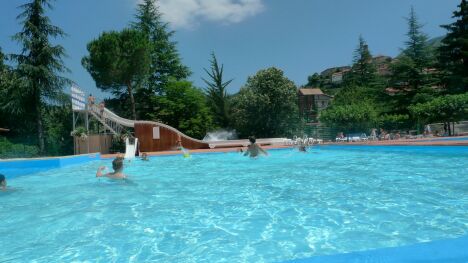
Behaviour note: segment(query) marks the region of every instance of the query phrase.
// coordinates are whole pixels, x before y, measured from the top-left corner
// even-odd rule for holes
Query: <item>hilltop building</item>
[[[329,95],[323,93],[322,89],[311,87],[303,87],[298,90],[298,100],[299,110],[301,117],[305,119],[307,123],[311,123],[318,122],[319,111],[326,109],[329,105],[333,97]]]

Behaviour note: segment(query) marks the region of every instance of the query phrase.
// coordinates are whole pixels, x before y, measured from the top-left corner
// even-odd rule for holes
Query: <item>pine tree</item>
[[[411,8],[410,16],[407,18],[409,29],[407,35],[408,39],[405,43],[405,48],[403,52],[392,66],[392,77],[391,81],[397,93],[394,97],[397,101],[396,105],[398,106],[397,112],[407,113],[407,108],[411,103],[423,102],[428,98],[423,94],[429,94],[432,92],[431,87],[435,83],[434,76],[430,71],[433,64],[433,59],[432,52],[428,44],[428,36],[422,32],[422,27],[417,18],[414,8]]]
[[[64,85],[68,84],[69,80],[59,75],[69,70],[64,65],[62,59],[65,55],[65,51],[63,47],[59,45],[53,45],[49,39],[65,36],[64,32],[58,27],[51,24],[49,18],[45,15],[46,9],[53,9],[50,0],[32,0],[28,3],[19,7],[24,11],[16,18],[22,21],[22,31],[13,36],[15,40],[22,44],[22,52],[19,54],[12,55],[13,60],[18,63],[17,72],[21,82],[22,94],[27,100],[25,112],[31,115],[35,119],[36,125],[39,150],[42,155],[44,152],[44,129],[43,125],[44,111],[45,106],[49,102],[57,101],[61,99]]]
[[[147,35],[152,45],[151,60],[151,65],[149,81],[150,89],[157,93],[162,93],[170,79],[181,80],[187,78],[191,73],[187,66],[182,65],[176,46],[176,42],[170,41],[175,32],[169,29],[169,24],[162,21],[162,15],[159,10],[157,0],[143,0],[141,4],[138,5],[136,17],[136,22],[132,23],[132,26],[136,29],[141,31]]]
[[[376,85],[377,77],[377,70],[372,60],[372,56],[369,50],[368,46],[366,42],[361,35],[359,38],[359,44],[357,48],[354,53],[353,65],[351,71],[350,77],[350,81],[354,84],[358,86],[365,87],[371,87]]]
[[[446,85],[448,93],[462,93],[468,91],[468,3],[466,0],[462,0],[459,6],[459,10],[453,12],[453,16],[456,20],[453,24],[441,26],[449,32],[442,41],[442,45],[439,49],[439,69],[442,74],[442,82]]]
[[[5,67],[4,63],[5,57],[4,52],[3,54],[2,50],[0,46],[0,73],[1,75]]]
[[[223,80],[223,73],[224,67],[223,65],[219,66],[216,56],[213,51],[211,62],[210,60],[211,66],[210,71],[204,69],[210,79],[208,80],[202,78],[208,87],[205,90],[209,105],[211,109],[214,114],[214,118],[215,124],[223,128],[227,128],[230,124],[229,112],[229,99],[227,93],[226,88],[232,81],[232,79],[225,82]]]

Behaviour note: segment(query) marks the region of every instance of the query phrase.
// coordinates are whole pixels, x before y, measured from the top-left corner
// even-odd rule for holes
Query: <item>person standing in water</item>
[[[101,173],[107,168],[104,166],[99,167],[96,173],[96,177],[106,177],[110,179],[126,179],[127,177],[123,173],[123,163],[124,159],[125,158],[120,155],[119,155],[112,161],[112,165],[114,172],[109,173],[105,174]]]
[[[182,146],[182,141],[180,135],[178,135],[176,143],[176,149],[182,151],[184,159],[185,158],[189,158],[190,156],[190,155],[189,151]]]
[[[6,191],[7,183],[5,176],[2,174],[0,174],[0,190],[5,191]]]
[[[250,144],[244,154],[244,156],[256,157],[262,154],[267,156],[269,154],[263,148],[256,143],[256,139],[254,136],[250,136],[249,138]]]

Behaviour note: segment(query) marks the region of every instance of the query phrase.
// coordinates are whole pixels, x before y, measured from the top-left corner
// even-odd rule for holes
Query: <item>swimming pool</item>
[[[270,157],[257,159],[244,158],[237,153],[206,154],[194,155],[189,160],[178,156],[156,157],[147,162],[132,161],[124,171],[132,177],[132,183],[113,182],[94,178],[95,170],[102,164],[110,166],[110,160],[98,161],[9,179],[9,185],[19,188],[15,192],[0,193],[1,222],[0,227],[0,259],[13,261],[62,262],[81,261],[100,262],[278,262],[295,259],[388,247],[393,247],[468,235],[468,147],[326,146],[311,149],[309,153],[303,154],[289,149],[270,151]]]

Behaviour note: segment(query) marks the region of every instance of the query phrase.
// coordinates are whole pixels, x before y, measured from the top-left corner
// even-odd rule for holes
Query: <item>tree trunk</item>
[[[39,152],[41,155],[44,154],[45,147],[44,140],[43,127],[42,118],[42,114],[41,110],[40,101],[37,101],[36,104],[37,120],[36,118],[37,124],[38,142],[39,148]]]
[[[135,103],[134,97],[133,94],[131,82],[128,82],[127,84],[127,88],[130,98],[132,113],[134,121],[135,120],[137,120],[136,114]]]

